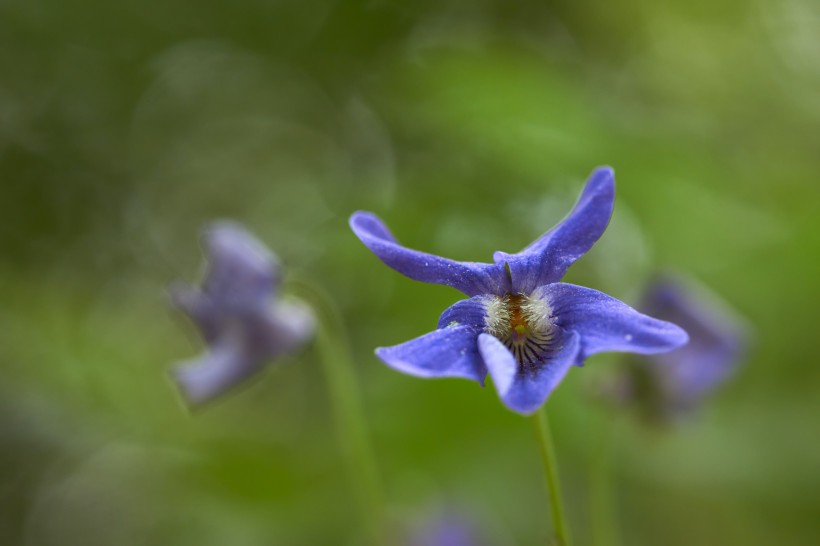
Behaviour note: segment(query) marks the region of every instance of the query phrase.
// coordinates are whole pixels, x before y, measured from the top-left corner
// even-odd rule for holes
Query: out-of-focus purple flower
[[[357,237],[387,265],[415,280],[452,286],[470,297],[443,311],[435,331],[400,345],[377,349],[376,354],[388,365],[405,373],[421,377],[460,377],[482,382],[489,371],[503,403],[513,411],[528,415],[539,408],[573,365],[582,365],[587,356],[604,351],[622,351],[651,354],[668,351],[684,344],[688,336],[679,326],[643,315],[618,300],[595,290],[559,282],[570,265],[587,252],[603,233],[611,217],[614,201],[614,175],[612,169],[604,167],[593,172],[573,210],[562,222],[517,254],[494,253],[494,263],[459,262],[409,249],[400,245],[379,218],[367,211],[352,214],[350,224]]]
[[[261,242],[236,222],[219,221],[204,229],[202,241],[209,262],[201,289],[175,283],[170,290],[172,303],[188,315],[198,328],[208,346],[203,356],[176,365],[171,373],[189,404],[197,405],[210,401],[255,373],[269,360],[293,351],[312,337],[315,327],[314,317],[309,308],[300,302],[279,300],[281,278],[279,260]]]
[[[669,417],[691,410],[708,394],[735,372],[747,348],[746,328],[740,318],[718,296],[692,280],[666,275],[655,280],[647,288],[641,308],[646,312],[681,325],[689,332],[690,340],[687,345],[667,353],[637,359],[630,368],[629,397],[640,399],[656,416]]]
[[[406,546],[479,546],[486,543],[479,540],[475,523],[467,518],[450,512],[442,513],[426,522],[412,533]]]

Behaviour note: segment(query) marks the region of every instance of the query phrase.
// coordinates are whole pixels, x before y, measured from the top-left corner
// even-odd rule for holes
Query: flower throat
[[[499,339],[515,357],[521,371],[533,370],[558,348],[556,344],[555,327],[551,320],[551,309],[542,298],[518,293],[501,296],[491,296],[486,303],[487,311],[486,325],[488,333]]]

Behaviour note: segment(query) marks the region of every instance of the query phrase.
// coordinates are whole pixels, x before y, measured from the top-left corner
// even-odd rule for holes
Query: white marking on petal
[[[553,325],[551,320],[552,310],[547,303],[545,298],[539,297],[535,293],[528,296],[524,296],[520,306],[522,314],[524,318],[533,330],[545,332],[551,330]]]
[[[482,300],[486,310],[485,323],[486,331],[498,339],[502,339],[510,334],[510,311],[508,306],[509,298],[506,296],[487,296]]]

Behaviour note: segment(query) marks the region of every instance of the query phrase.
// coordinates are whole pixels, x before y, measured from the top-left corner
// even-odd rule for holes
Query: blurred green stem
[[[614,503],[614,469],[613,460],[614,454],[613,435],[617,422],[609,415],[605,415],[598,418],[599,442],[596,449],[592,450],[590,461],[590,506],[592,543],[598,546],[619,546],[617,522]]]
[[[552,517],[556,538],[560,546],[571,546],[572,542],[565,519],[554,447],[549,425],[545,409],[541,408],[530,417],[538,441],[542,463],[544,468],[546,488],[550,500],[552,511]]]
[[[352,481],[356,486],[362,511],[362,521],[374,546],[383,545],[383,497],[379,474],[364,418],[359,388],[354,371],[353,361],[343,321],[332,300],[323,291],[302,281],[293,283],[300,293],[312,306],[318,321],[316,344],[327,382],[339,440],[342,445]]]

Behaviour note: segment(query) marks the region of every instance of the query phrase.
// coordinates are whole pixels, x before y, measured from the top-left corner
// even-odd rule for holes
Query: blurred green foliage
[[[438,505],[472,513],[490,544],[543,544],[550,525],[530,426],[500,405],[493,390],[464,381],[422,381],[393,372],[376,360],[372,347],[397,343],[433,329],[440,312],[460,296],[451,289],[415,283],[382,266],[350,233],[345,220],[357,208],[377,210],[405,244],[454,258],[486,262],[494,250],[517,251],[564,216],[594,165],[615,166],[619,192],[613,222],[600,243],[570,271],[568,279],[634,302],[644,280],[659,267],[687,271],[726,297],[752,324],[755,346],[743,370],[685,426],[654,431],[600,403],[594,390],[619,363],[616,355],[598,356],[572,374],[549,401],[572,524],[579,544],[592,544],[590,476],[602,443],[614,450],[613,502],[621,544],[716,545],[815,544],[820,533],[820,443],[815,420],[820,411],[817,321],[820,242],[820,131],[820,8],[812,0],[699,2],[406,2],[336,1],[199,3],[6,0],[0,11],[0,544],[155,545],[361,544],[362,534],[330,417],[326,386],[314,349],[277,364],[249,387],[192,416],[183,408],[165,372],[169,364],[201,350],[193,328],[166,307],[164,288],[173,278],[194,279],[202,261],[195,237],[204,222],[225,216],[245,222],[283,258],[291,278],[308,278],[333,293],[346,319],[367,416],[387,489],[393,542]]]

